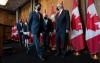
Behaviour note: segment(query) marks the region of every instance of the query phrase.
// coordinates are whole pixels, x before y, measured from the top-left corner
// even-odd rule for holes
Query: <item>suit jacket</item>
[[[25,25],[23,25],[23,30],[24,32],[28,32],[28,25],[23,24]]]
[[[70,18],[69,11],[65,10],[64,9],[60,15],[58,15],[60,16],[56,15],[56,32],[62,32],[60,33],[64,32],[65,33],[67,28],[67,30],[70,30]]]
[[[35,12],[30,13],[29,17],[29,21],[28,26],[29,24],[28,28],[29,26],[29,31],[33,33],[34,34],[35,34],[39,33],[43,31],[43,18],[41,13],[38,13],[34,11]]]
[[[22,22],[22,26],[20,22],[17,23],[17,28],[19,33],[22,32],[23,24]]]
[[[47,24],[45,21],[45,19],[43,23],[44,32],[52,32],[53,31],[53,27],[52,22],[48,17],[47,22]]]

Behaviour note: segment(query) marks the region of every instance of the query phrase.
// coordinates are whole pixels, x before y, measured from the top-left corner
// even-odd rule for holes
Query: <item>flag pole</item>
[[[87,16],[86,18],[87,10],[87,0],[84,0],[85,10],[85,26],[86,24],[86,20]]]

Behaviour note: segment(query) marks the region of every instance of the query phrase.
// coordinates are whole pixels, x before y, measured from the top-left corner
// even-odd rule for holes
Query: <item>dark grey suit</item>
[[[63,10],[61,14],[60,13],[59,17],[57,13],[56,18],[56,47],[58,52],[62,51],[62,53],[64,53],[66,48],[66,41],[67,35],[66,37],[67,33],[66,35],[66,30],[69,30],[70,28],[70,16],[68,11],[67,10]],[[62,45],[62,49],[61,47]]]
[[[44,27],[43,35],[43,39],[45,51],[46,50],[50,48],[50,32],[54,31],[53,30],[53,27],[52,22],[48,17],[46,20],[44,18],[43,29]],[[47,24],[46,22],[47,19]]]

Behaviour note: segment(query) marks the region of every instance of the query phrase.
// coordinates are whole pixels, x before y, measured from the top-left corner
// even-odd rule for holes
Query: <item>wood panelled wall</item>
[[[13,26],[15,22],[16,18],[15,15],[16,17],[16,15],[8,11],[0,9],[0,56],[1,54],[3,43],[3,41],[6,40],[11,39],[11,26]]]
[[[0,26],[0,57],[2,53],[2,48],[3,44],[2,46],[3,38],[3,28],[4,27]]]
[[[50,14],[51,9],[50,11],[51,7],[52,3],[55,7],[57,3],[63,1],[64,7],[64,8],[69,10],[70,14],[71,14],[73,2],[73,0],[39,0],[39,1],[42,5],[42,10],[41,11],[43,14],[46,8],[48,14]],[[80,9],[81,16],[83,21],[85,22],[86,20],[86,15],[85,17],[86,13],[86,8],[87,0],[78,0],[79,5]],[[100,0],[94,0],[95,5],[99,16],[100,18]],[[85,3],[85,1],[86,1],[86,2]]]
[[[9,39],[11,39],[11,26],[6,25],[2,24],[0,24],[0,54],[1,56],[3,46],[3,42]]]
[[[42,5],[41,11],[43,13],[45,12],[45,9],[47,11],[48,15],[50,15],[50,12],[51,12],[51,6],[54,5],[55,8],[57,4],[58,3],[60,2],[63,1],[64,7],[64,8],[69,10],[70,14],[71,14],[71,11],[72,11],[73,0],[39,0],[39,1]],[[21,9],[21,17],[20,18],[24,19],[24,20],[26,20],[26,18],[28,18],[30,12],[31,12],[32,9],[31,7],[31,3],[29,3],[26,5]],[[81,11],[80,12],[82,17],[82,19],[85,23],[86,19],[85,20],[86,16],[85,15],[86,15],[86,7],[85,4],[87,4],[87,2],[85,2],[85,0],[78,0],[79,6]],[[100,0],[94,0],[95,1],[95,4],[97,9],[98,14],[100,16],[100,4],[99,4]],[[87,1],[87,0],[86,0]]]
[[[3,10],[0,10],[0,24],[8,25],[11,26],[15,23],[16,17],[15,16],[17,15],[15,15]]]
[[[29,3],[28,3],[23,7],[21,8],[20,19],[24,19],[22,20],[24,21],[28,18],[29,14],[32,10],[32,6],[30,1]]]
[[[48,14],[49,15],[50,15],[52,3],[54,6],[55,7],[60,0],[39,0],[39,1],[42,5],[41,11],[42,13],[43,14],[45,10],[45,8]],[[20,19],[23,19],[24,21],[28,18],[29,14],[32,10],[31,2],[25,5],[25,6],[21,8]],[[65,9],[68,9],[71,14],[73,0],[64,0],[64,5]],[[66,5],[66,3],[67,3],[67,4]]]
[[[42,8],[41,12],[44,13],[45,12],[45,8],[49,16],[51,11],[51,7],[53,4],[54,8],[56,8],[57,3],[61,3],[63,1],[64,7],[65,9],[69,10],[70,14],[72,10],[72,8],[73,0],[39,0],[39,1],[42,5]],[[56,10],[57,9],[55,9],[55,10]]]

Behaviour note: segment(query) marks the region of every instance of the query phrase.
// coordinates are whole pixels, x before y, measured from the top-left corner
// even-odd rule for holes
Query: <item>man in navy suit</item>
[[[21,20],[17,22],[17,27],[18,33],[20,37],[20,44],[22,48],[23,46],[23,27],[22,18]]]
[[[33,35],[34,39],[34,43],[36,48],[37,53],[39,58],[44,61],[45,59],[43,56],[43,50],[40,45],[40,33],[42,33],[43,29],[43,18],[41,13],[39,12],[41,8],[41,4],[40,3],[36,3],[35,6],[35,12],[34,10],[31,14],[30,12],[29,21],[29,30]]]
[[[68,32],[70,29],[70,18],[69,11],[68,10],[64,10],[62,4],[57,4],[57,8],[56,8],[58,12],[56,16],[56,43],[57,53],[54,55],[59,55],[60,53],[62,57],[64,57],[66,53],[66,45],[67,47],[66,42],[68,40],[66,40],[68,37]]]
[[[43,36],[44,48],[46,52],[49,52],[50,50],[50,37],[52,30],[53,32],[53,27],[52,22],[48,17],[46,13],[45,12],[44,16],[43,29],[44,27]]]

